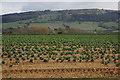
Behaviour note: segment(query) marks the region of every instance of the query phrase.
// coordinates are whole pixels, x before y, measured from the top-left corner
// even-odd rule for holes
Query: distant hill
[[[22,27],[26,28],[24,27],[37,26],[44,26],[48,27],[52,30],[60,28],[64,28],[65,29],[69,27],[69,28],[73,28],[81,30],[119,30],[118,26],[118,22],[120,19],[118,17],[119,14],[118,11],[114,10],[95,9],[77,9],[73,10],[68,10],[52,11],[48,10],[42,11],[34,11],[21,13],[17,13],[2,15],[3,28],[13,28]]]
[[[118,13],[117,11],[107,10],[91,9],[79,9],[77,10],[69,10],[53,11],[48,10],[42,11],[34,11],[21,13],[7,14],[2,16],[2,19],[3,23],[7,23],[12,22],[24,20],[36,18],[38,18],[38,17],[42,19],[42,17],[43,19],[45,15],[46,16],[46,20],[44,21],[106,21],[104,22],[113,21],[117,21],[118,17]]]

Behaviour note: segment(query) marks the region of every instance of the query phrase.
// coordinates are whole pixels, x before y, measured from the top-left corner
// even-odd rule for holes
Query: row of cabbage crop
[[[5,65],[5,64],[9,64],[10,68],[11,66],[12,68],[13,64],[18,63],[25,61],[30,62],[34,62],[35,60],[39,60],[45,62],[53,61],[60,62],[68,61],[69,62],[93,62],[98,61],[102,64],[107,65],[110,63],[114,63],[118,68],[120,65],[119,61],[120,59],[120,54],[119,56],[120,51],[119,50],[119,46],[118,35],[99,35],[95,34],[97,35],[3,35],[2,42],[3,44],[2,51],[1,55],[3,59],[1,63]]]

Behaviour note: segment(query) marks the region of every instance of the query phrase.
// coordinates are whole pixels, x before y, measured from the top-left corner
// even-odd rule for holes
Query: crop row
[[[52,60],[58,62],[62,62],[66,61],[71,62],[95,62],[97,61],[101,63],[102,64],[107,65],[110,63],[114,63],[118,68],[120,65],[119,61],[120,59],[120,54],[119,56],[120,51],[119,48],[118,35],[3,35],[3,42],[2,53],[1,55],[3,58],[2,64],[9,64],[10,68],[11,67],[16,63],[19,63],[23,61],[32,62],[34,62],[34,60],[41,60],[45,62],[48,62]]]

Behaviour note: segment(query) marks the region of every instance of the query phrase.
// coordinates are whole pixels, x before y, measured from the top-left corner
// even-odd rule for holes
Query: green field
[[[48,55],[46,56],[47,60],[48,60],[52,58],[52,56],[55,57],[57,56],[60,57],[63,55],[67,55],[73,57],[77,54],[81,55],[82,59],[88,61],[92,59],[96,60],[96,59],[100,59],[100,61],[105,59],[106,62],[107,60],[107,64],[111,63],[111,62],[116,64],[117,66],[117,62],[120,58],[120,56],[115,55],[119,53],[118,45],[119,47],[118,36],[119,35],[94,35],[90,34],[92,35],[3,35],[3,47],[2,49],[4,53],[4,54],[2,55],[4,60],[4,56],[12,57],[15,56],[19,58],[20,58],[19,56],[30,55],[28,56],[32,55],[31,56],[35,54],[39,55],[39,58],[42,55]],[[75,51],[79,48],[83,48],[83,50],[81,50]],[[60,52],[60,54],[56,53],[58,52],[53,52],[56,51]],[[75,58],[77,62],[77,57],[75,57]],[[96,57],[95,55],[97,55],[97,58]],[[91,58],[89,57],[93,57],[94,58]],[[80,57],[79,55],[78,59]],[[56,57],[55,60],[57,60]],[[52,47],[55,46],[57,47]],[[63,52],[66,51],[68,52]],[[33,46],[35,47],[32,47]],[[47,47],[49,48],[46,48]],[[78,60],[79,62],[79,59]]]
[[[98,27],[99,22],[79,22],[81,23],[77,22],[68,22],[56,21],[58,22],[54,22],[40,23],[30,23],[29,27],[30,26],[37,26],[35,25],[39,26],[43,25],[47,27],[49,27],[53,29],[54,28],[64,28],[63,24],[70,26],[72,28],[83,30],[96,30],[94,29],[99,30],[110,30],[112,29],[101,28],[103,27]],[[28,22],[26,21],[22,21],[23,23],[19,24],[19,20],[18,22],[4,23],[3,23],[2,27],[5,28],[13,28],[22,27],[26,26],[25,22]],[[113,26],[118,27],[118,24],[114,22],[105,22],[104,24],[110,27]]]
[[[112,12],[115,12],[113,11],[97,9],[77,9],[79,10],[75,9],[76,10],[72,9],[74,10],[68,10],[52,11],[44,11],[42,12],[36,11],[25,13],[20,14],[22,13],[20,13],[15,16],[14,15],[16,14],[3,16],[3,28],[12,28],[23,27],[27,27],[39,25],[39,26],[43,25],[53,29],[54,28],[62,28],[66,27],[64,25],[70,26],[72,28],[82,30],[118,30],[118,21],[119,21],[118,17],[115,17],[118,15],[116,10],[114,15]],[[102,24],[102,27],[99,25]],[[12,16],[13,18],[13,19],[11,18]]]
[[[96,77],[96,78],[100,77],[105,78],[118,77],[118,73],[117,71],[120,66],[119,59],[120,61],[120,52],[119,47],[120,45],[118,41],[118,35],[116,34],[108,34],[110,35],[104,34],[91,34],[71,35],[62,35],[64,34],[58,35],[59,34],[51,35],[4,35],[6,34],[2,35],[2,52],[1,57],[2,55],[2,60],[0,63],[3,67],[3,77],[5,78],[10,76],[13,78],[22,78],[22,77],[26,78],[30,78],[33,76],[38,78],[44,77],[45,79],[47,74],[50,79],[52,77],[48,75],[55,75],[55,77],[60,78],[58,75],[59,73],[62,78],[62,74],[66,75],[66,79],[67,78],[69,77],[67,76],[74,77],[77,75],[77,77],[86,78],[92,78]],[[69,76],[74,73],[76,75]],[[80,74],[86,74],[81,76]],[[28,74],[31,75],[31,76],[28,76]],[[10,72],[13,71],[13,73]],[[60,71],[62,72],[57,72]],[[98,73],[100,74],[95,74]],[[90,76],[85,76],[88,75]]]

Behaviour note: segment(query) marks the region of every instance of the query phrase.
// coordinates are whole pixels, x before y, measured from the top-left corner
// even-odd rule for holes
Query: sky
[[[1,2],[119,2],[119,0],[1,0]]]
[[[54,1],[56,0],[49,1],[49,2],[46,0],[43,1],[45,2],[41,2],[44,0],[40,1],[42,0],[31,0],[27,1],[29,0],[22,1],[24,0],[19,0],[21,2],[18,2],[18,0],[12,0],[13,1],[7,0],[2,0],[2,2],[0,4],[1,9],[0,14],[0,15],[12,13],[17,13],[31,11],[35,11],[48,10],[46,9],[53,10],[60,10],[69,9],[67,10],[72,9],[94,9],[92,8],[96,9],[97,8],[102,9],[117,10],[118,8],[118,0],[100,0],[98,3],[98,0],[73,0],[75,1],[71,0],[66,0],[62,1],[64,0],[59,0],[59,3],[58,0]]]

